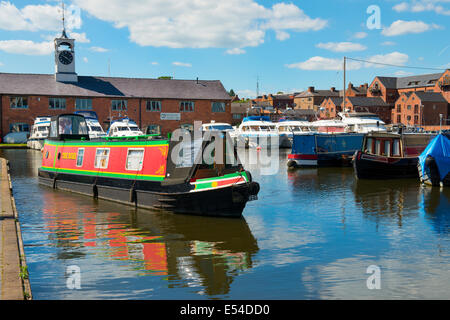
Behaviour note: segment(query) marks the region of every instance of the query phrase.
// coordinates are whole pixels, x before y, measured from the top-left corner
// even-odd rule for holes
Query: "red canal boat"
[[[217,157],[210,166],[201,158],[204,151],[212,142],[202,138],[196,145],[195,141],[188,143],[173,141],[154,135],[120,138],[101,138],[90,141],[84,117],[71,113],[52,117],[49,137],[46,141],[42,150],[43,155],[42,164],[38,174],[40,183],[56,189],[66,190],[91,196],[95,198],[106,199],[144,208],[165,210],[178,213],[211,216],[240,217],[247,202],[256,199],[259,191],[259,183],[253,182],[250,172],[246,171],[238,161],[234,164],[218,164]],[[233,156],[238,156],[233,147]]]

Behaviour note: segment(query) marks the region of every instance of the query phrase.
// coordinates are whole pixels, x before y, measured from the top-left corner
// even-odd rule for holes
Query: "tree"
[[[232,88],[229,92],[229,95],[233,97],[236,96],[236,95],[233,89]]]

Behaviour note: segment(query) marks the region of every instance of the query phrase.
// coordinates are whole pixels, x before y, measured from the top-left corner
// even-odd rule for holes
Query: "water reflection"
[[[396,221],[397,225],[401,227],[405,218],[416,218],[419,214],[419,209],[421,189],[419,182],[413,179],[401,180],[380,181],[360,180],[355,179],[353,189],[356,205],[360,207],[365,218],[378,222],[384,219],[391,221]]]
[[[425,217],[431,224],[433,228],[437,233],[448,234],[450,233],[450,192],[449,188],[439,188],[423,187],[423,208],[425,212]]]

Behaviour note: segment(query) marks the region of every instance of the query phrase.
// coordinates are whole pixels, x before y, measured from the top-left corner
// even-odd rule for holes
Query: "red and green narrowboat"
[[[38,172],[40,183],[56,189],[71,191],[91,196],[95,198],[111,200],[143,208],[160,209],[177,213],[211,216],[240,217],[247,202],[256,199],[259,191],[259,184],[253,181],[250,172],[246,171],[238,161],[229,164],[224,161],[222,165],[215,157],[213,164],[206,164],[202,159],[198,160],[211,142],[203,138],[197,144],[198,148],[194,148],[194,141],[188,143],[169,140],[156,135],[147,135],[138,137],[89,139],[84,117],[72,114],[65,114],[52,117],[49,137],[45,142],[42,152],[43,156],[42,165]],[[233,147],[233,156],[237,155]]]
[[[358,179],[385,179],[408,178],[418,178],[418,174],[417,165],[419,156],[427,146],[429,142],[433,139],[435,135],[426,133],[403,133],[405,134],[393,133],[373,132],[366,135],[363,140],[362,149],[356,152],[353,158],[353,164],[356,175]]]

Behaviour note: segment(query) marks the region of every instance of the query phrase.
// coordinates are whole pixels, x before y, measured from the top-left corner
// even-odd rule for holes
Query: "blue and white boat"
[[[450,186],[450,136],[447,134],[440,134],[431,141],[423,152],[419,157],[418,169],[419,171],[419,176],[422,183],[433,186]]]
[[[261,148],[274,146],[279,147],[280,143],[279,135],[275,124],[271,122],[269,116],[251,116],[243,119],[242,123],[239,126],[236,131],[236,137],[238,146],[243,146],[251,148]]]
[[[293,140],[292,151],[288,158],[288,167],[308,167],[312,166],[316,167],[331,166],[350,166],[352,157],[356,151],[361,148],[365,133],[307,133],[305,134],[293,134]]]

